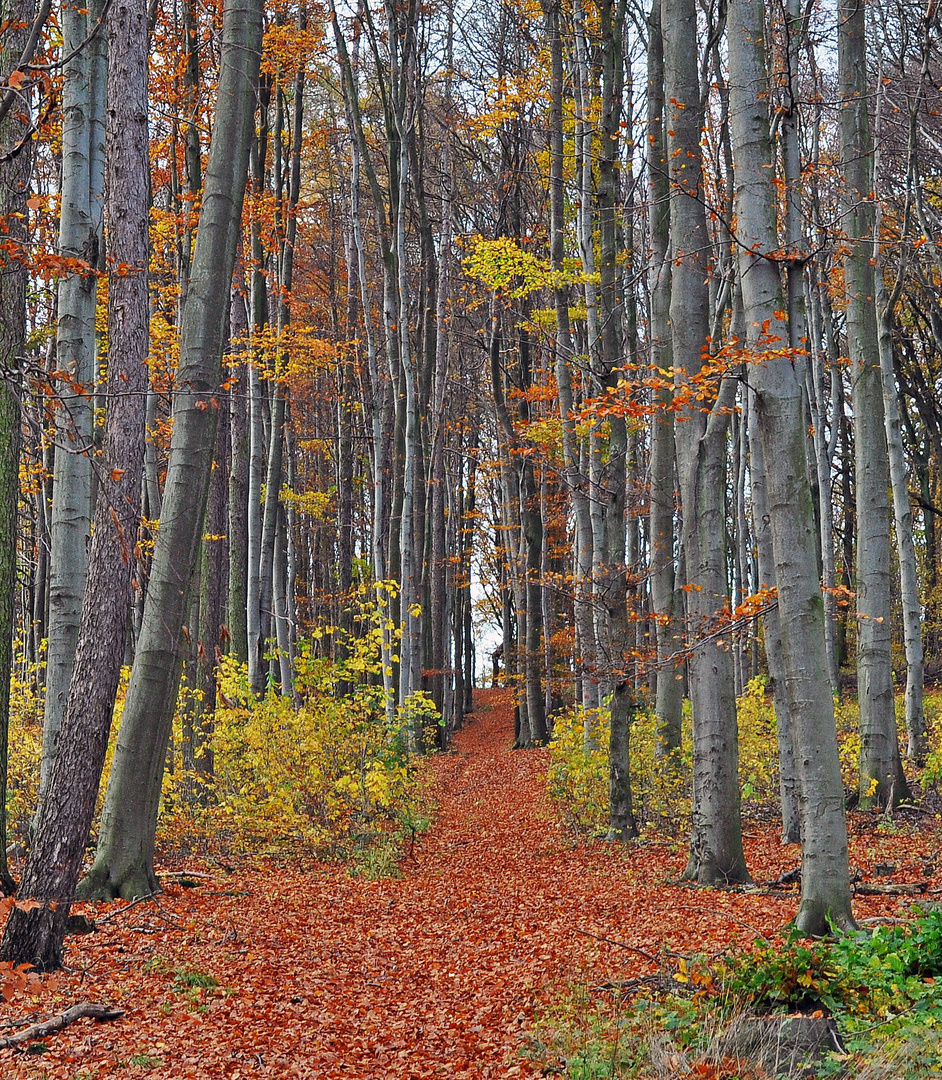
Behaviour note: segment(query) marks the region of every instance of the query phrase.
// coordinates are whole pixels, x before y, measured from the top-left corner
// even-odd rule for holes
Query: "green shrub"
[[[639,980],[629,989],[587,991],[579,987],[542,1016],[529,1055],[570,1078],[591,1076],[607,1062],[609,1077],[655,1077],[670,1076],[734,1078],[766,1076],[761,1056],[730,1059],[730,1033],[750,1017],[801,1013],[833,1018],[846,1051],[819,1054],[816,1060],[787,1073],[797,1078],[861,1077],[921,1080],[942,1075],[942,978],[942,911],[936,910],[915,918],[913,922],[843,935],[832,941],[804,941],[794,936],[758,943],[754,951],[739,953],[718,964],[699,958],[680,958],[669,978],[667,971],[653,980],[659,988],[652,993],[650,980]]]

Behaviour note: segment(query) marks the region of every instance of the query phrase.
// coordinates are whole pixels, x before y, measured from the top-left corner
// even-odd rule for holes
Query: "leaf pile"
[[[7,1078],[71,1080],[112,1077],[198,1078],[501,1077],[541,1075],[519,1055],[537,1012],[571,983],[629,979],[657,972],[656,954],[665,946],[682,953],[718,952],[730,945],[745,946],[787,922],[797,906],[794,891],[702,892],[674,883],[686,861],[683,843],[632,845],[624,854],[603,844],[581,845],[564,827],[546,795],[546,751],[512,751],[513,712],[505,691],[481,692],[479,711],[455,740],[456,751],[432,761],[437,809],[434,827],[403,862],[399,879],[374,881],[353,877],[339,864],[280,865],[248,860],[229,874],[210,864],[188,878],[168,874],[164,896],[134,906],[90,905],[84,911],[103,920],[98,933],[69,939],[65,973],[38,1006],[20,999],[0,1008],[0,1021],[40,1019],[87,999],[125,1010],[124,1018],[102,1026],[85,1019],[43,1042],[41,1054],[24,1047],[0,1051],[0,1075]],[[774,879],[794,864],[794,849],[782,849],[771,825],[747,837],[747,856],[756,879]],[[872,832],[855,839],[855,857],[881,859],[894,850],[902,872],[927,849],[928,830],[902,849],[897,835],[887,849]],[[897,911],[897,897],[859,899],[858,917]]]

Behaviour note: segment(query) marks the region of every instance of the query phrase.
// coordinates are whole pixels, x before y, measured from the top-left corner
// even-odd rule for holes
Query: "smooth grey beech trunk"
[[[384,530],[388,526],[387,510],[387,475],[391,444],[386,437],[387,426],[391,413],[388,398],[388,384],[382,377],[377,355],[366,267],[366,258],[359,215],[361,138],[353,137],[350,142],[351,165],[350,192],[351,235],[354,250],[350,266],[355,268],[354,280],[359,289],[367,367],[372,400],[370,411],[372,494],[370,550],[374,582],[384,582],[388,578]],[[381,650],[382,674],[388,720],[393,719],[396,692],[393,680],[393,641],[388,625],[388,620],[384,620]],[[350,122],[351,130],[363,133]],[[348,117],[355,115],[348,104]]]
[[[268,395],[260,377],[260,359],[256,357],[248,365],[249,454],[246,527],[247,531],[246,627],[249,681],[254,691],[261,694],[265,684],[263,605],[264,584],[262,568],[264,483],[266,475],[266,453],[269,436],[266,425],[269,409]],[[249,304],[248,319],[250,336],[261,334],[269,320],[269,299],[260,221],[254,216],[250,228],[251,272],[249,278]],[[266,173],[269,136],[269,108],[271,97],[271,79],[266,77],[259,88],[258,123],[250,151],[251,186],[254,193],[260,196],[266,189]]]
[[[858,0],[841,0],[838,9],[838,54],[841,143],[845,184],[843,223],[846,237],[844,263],[847,347],[851,373],[854,420],[854,464],[857,541],[855,585],[856,592],[858,697],[860,710],[860,766],[857,801],[860,808],[896,806],[908,793],[899,750],[891,658],[890,481],[877,324],[873,259],[875,218],[872,195],[872,147],[865,33],[865,5]]]
[[[174,421],[161,519],[139,642],[130,679],[123,720],[106,795],[96,860],[80,891],[83,897],[130,897],[150,894],[158,888],[153,869],[154,838],[167,743],[181,671],[181,635],[202,525],[211,469],[227,309],[244,194],[258,78],[262,17],[260,0],[239,4],[229,0],[225,8],[217,105],[183,322],[173,410]]]
[[[651,419],[649,512],[651,600],[656,630],[657,652],[657,675],[655,705],[656,726],[655,757],[668,758],[681,747],[683,688],[680,663],[672,658],[682,653],[682,629],[678,619],[683,607],[682,594],[678,592],[675,560],[676,512],[676,458],[672,415],[666,408],[673,396],[671,386],[665,386],[656,393],[657,408]],[[650,256],[648,275],[652,375],[666,379],[672,365],[670,317],[671,274],[669,200],[670,196],[664,126],[664,63],[660,0],[654,0],[649,18],[647,143],[649,208],[648,217]]]
[[[108,92],[108,231],[110,252],[116,265],[127,267],[129,272],[113,274],[109,282],[109,352],[106,423],[89,567],[71,687],[52,773],[37,813],[35,833],[20,888],[19,897],[40,900],[40,905],[28,911],[13,909],[0,948],[2,959],[49,970],[60,966],[64,932],[91,825],[104,760],[127,633],[140,513],[149,345],[148,273],[149,163],[147,76],[147,9],[143,0],[113,0],[109,20],[111,61]]]
[[[78,636],[87,569],[92,490],[90,450],[93,436],[93,387],[95,379],[97,279],[93,272],[76,272],[62,278],[58,288],[57,369],[66,373],[69,381],[60,380],[56,422],[56,443],[50,534],[49,614],[43,744],[40,797],[48,784],[67,699]],[[107,38],[103,31],[86,41],[104,11],[104,0],[93,0],[87,5],[62,4],[63,52],[73,54],[63,69],[62,176],[59,240],[59,252],[63,257],[80,259],[96,272],[101,256],[103,206]]]
[[[778,764],[782,825],[782,841],[787,844],[801,841],[800,804],[793,719],[789,702],[778,607],[763,614],[764,641],[774,707],[779,758]],[[777,581],[768,491],[767,469],[754,401],[748,401],[748,418],[750,427],[751,485],[753,527],[756,545],[760,588],[774,587]]]
[[[233,287],[230,300],[230,344],[235,351],[230,358],[229,383],[230,468],[227,514],[228,556],[228,592],[226,621],[230,635],[229,651],[239,662],[246,663],[248,658],[247,617],[248,469],[249,465],[248,396],[248,367],[245,346],[247,330],[247,310],[241,288]]]
[[[833,693],[839,694],[840,686],[836,634],[836,604],[835,599],[836,571],[834,545],[834,516],[832,502],[832,468],[840,427],[837,416],[840,399],[841,376],[832,363],[826,347],[822,349],[821,343],[824,332],[821,301],[822,281],[813,281],[808,285],[811,303],[806,306],[810,314],[808,392],[812,424],[820,510],[819,530],[825,610],[825,626],[829,676]],[[825,368],[830,365],[830,395],[825,395]],[[826,430],[830,416],[830,431]]]
[[[907,672],[905,699],[905,721],[907,736],[907,757],[918,764],[923,763],[928,749],[928,737],[924,703],[924,652],[922,638],[922,610],[920,601],[918,570],[913,531],[913,518],[908,485],[908,473],[903,449],[900,414],[893,360],[892,317],[884,283],[882,266],[878,265],[875,280],[875,295],[879,309],[878,341],[885,412],[885,420],[894,510],[897,554],[900,570],[900,587]]]
[[[608,679],[611,686],[609,761],[609,839],[623,842],[638,833],[633,811],[630,778],[630,734],[635,712],[634,689],[634,659],[629,660],[634,628],[628,622],[626,496],[628,473],[629,439],[626,417],[616,414],[609,417],[609,446],[603,486],[597,496],[604,510],[601,578],[598,582],[603,631],[600,644],[604,644]],[[618,163],[624,81],[623,47],[626,0],[601,0],[598,6],[600,40],[600,115],[597,186],[599,257],[600,358],[603,366],[599,373],[605,387],[615,392],[623,373],[626,312],[617,262],[619,251],[616,211],[619,199]]]
[[[573,609],[577,638],[580,644],[581,704],[586,708],[598,708],[598,687],[591,675],[594,654],[591,587],[592,535],[586,479],[580,471],[575,422],[572,366],[574,353],[569,308],[569,291],[558,285],[553,291],[556,320],[555,365],[561,425],[564,468],[563,477],[576,521],[576,538],[573,548]],[[565,195],[563,177],[564,155],[563,119],[563,56],[559,0],[549,0],[544,6],[551,58],[551,105],[549,137],[550,175],[549,179],[550,221],[549,251],[551,268],[562,271],[565,251]]]
[[[682,542],[686,572],[689,687],[693,713],[694,749],[691,854],[685,875],[704,884],[726,884],[749,880],[742,845],[738,767],[738,737],[732,656],[712,638],[720,612],[728,606],[724,545],[725,523],[726,456],[725,437],[736,384],[726,378],[709,413],[695,400],[679,415],[675,433],[682,508]],[[664,0],[662,5],[668,162],[670,177],[670,225],[673,268],[670,312],[674,366],[684,372],[681,389],[700,373],[710,334],[708,283],[711,245],[703,204],[701,138],[703,115],[698,74],[697,12],[693,0]]]
[[[407,225],[410,164],[408,149],[411,124],[415,122],[407,92],[414,61],[412,46],[414,27],[409,26],[401,33],[393,6],[387,4],[387,22],[390,44],[389,92],[396,139],[389,152],[398,151],[396,212],[391,233],[392,249],[396,269],[393,322],[389,332],[397,337],[403,417],[402,503],[399,524],[399,579],[402,628],[400,655],[398,701],[402,706],[414,692],[421,689],[422,647],[421,627],[416,609],[420,602],[421,555],[417,548],[419,541],[416,519],[420,495],[419,486],[420,423],[416,365],[410,333],[410,263],[407,242]],[[421,749],[422,731],[409,727],[408,738],[410,748]]]
[[[922,635],[922,608],[920,600],[918,566],[914,537],[913,519],[902,433],[901,413],[896,382],[893,349],[893,327],[894,313],[904,282],[903,269],[899,269],[897,281],[891,293],[887,291],[880,239],[882,232],[882,208],[877,200],[874,224],[874,295],[878,325],[878,343],[888,455],[894,513],[894,527],[899,568],[904,644],[907,667],[905,698],[905,724],[907,735],[907,757],[919,765],[923,764],[929,748],[924,701],[925,656]],[[884,102],[881,96],[877,116],[877,132],[878,138]],[[875,155],[874,174],[879,175],[878,159]],[[911,133],[909,153],[913,154],[913,137]]]
[[[331,1],[330,14],[340,69],[345,107],[353,144],[352,167],[364,174],[370,191],[382,268],[382,311],[389,401],[379,377],[377,354],[370,331],[367,341],[372,384],[379,408],[373,415],[374,432],[384,426],[383,437],[375,443],[374,474],[379,515],[374,514],[374,565],[382,564],[385,573],[378,580],[402,573],[402,523],[405,488],[405,459],[406,393],[401,355],[403,333],[408,340],[408,319],[400,326],[399,310],[403,294],[400,262],[398,257],[399,203],[403,190],[399,180],[399,168],[409,168],[408,149],[400,147],[400,129],[404,129],[406,104],[400,87],[395,88],[401,114],[398,123],[388,99],[384,117],[386,188],[382,184],[367,142],[361,110],[356,51],[352,58]],[[391,659],[397,654],[390,637],[384,637],[383,649],[388,721],[393,722],[398,696],[402,689],[401,663]],[[364,317],[368,324],[373,303],[368,299],[364,244],[356,214],[353,229],[357,249]],[[409,616],[404,596],[390,594],[382,599],[393,625]],[[406,644],[409,667],[422,659],[412,637]],[[375,44],[376,34],[368,7],[363,10],[367,31]],[[397,27],[395,12],[386,12],[393,28]],[[351,200],[355,209],[358,195]],[[411,682],[408,672],[404,681]]]
[[[731,0],[728,12],[730,87],[730,126],[735,164],[735,206],[740,273],[751,381],[755,390],[756,431],[764,462],[772,545],[775,563],[783,662],[799,771],[802,842],[802,896],[796,924],[804,933],[820,935],[834,926],[852,928],[846,823],[824,634],[824,610],[818,575],[816,530],[806,458],[806,425],[801,368],[790,348],[779,264],[763,253],[779,251],[776,211],[778,197],[771,146],[764,10],[759,0]]]

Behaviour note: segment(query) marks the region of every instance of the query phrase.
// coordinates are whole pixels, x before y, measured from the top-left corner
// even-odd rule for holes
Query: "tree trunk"
[[[97,857],[81,891],[84,897],[133,897],[157,890],[153,867],[154,837],[166,748],[180,674],[180,638],[210,479],[226,318],[246,178],[261,46],[261,10],[258,1],[238,6],[230,1],[225,8],[217,106],[182,331],[169,464],[162,513],[139,645],[136,653],[103,813]]]
[[[846,824],[824,635],[823,606],[818,575],[815,522],[807,466],[803,386],[790,349],[779,266],[763,253],[779,250],[776,222],[777,193],[770,137],[763,9],[758,0],[732,0],[729,9],[730,123],[735,161],[735,206],[740,274],[752,381],[755,388],[756,428],[765,464],[772,543],[775,560],[783,660],[799,770],[802,843],[802,896],[796,924],[806,934],[825,934],[831,925],[852,928]]]
[[[11,676],[13,671],[14,607],[17,585],[17,551],[21,417],[18,397],[8,375],[0,385],[0,891],[10,896],[16,889],[7,861],[7,820],[8,744]],[[15,372],[26,344],[27,322],[27,274],[20,260],[26,253],[29,186],[33,161],[31,134],[22,105],[17,103],[0,125],[0,146],[5,150],[26,140],[18,154],[5,154],[0,166],[0,221],[4,222],[5,253],[0,260],[0,364],[6,372]],[[7,0],[2,7],[5,30],[0,55],[0,70],[9,72],[21,59],[35,12],[35,0]],[[23,622],[28,622],[31,611],[27,608]],[[38,498],[45,499],[42,488]]]
[[[651,600],[656,628],[657,670],[655,706],[656,726],[655,757],[669,758],[681,749],[683,681],[679,676],[681,662],[672,658],[683,650],[678,619],[682,606],[682,594],[678,594],[675,555],[676,490],[673,416],[667,409],[673,396],[671,386],[665,386],[656,393],[658,409],[651,418],[649,515],[651,578]],[[663,379],[672,368],[670,317],[671,274],[669,201],[670,197],[664,118],[664,63],[660,0],[654,0],[649,19],[648,80],[648,165],[650,258],[649,271],[651,366],[653,377]]]
[[[857,804],[861,808],[896,806],[908,793],[898,743],[891,658],[890,482],[876,314],[873,259],[875,234],[872,192],[872,155],[865,36],[865,5],[856,0],[839,0],[838,45],[841,143],[846,185],[844,224],[847,240],[844,268],[848,354],[851,368],[855,451],[855,500],[857,520],[856,590],[858,699],[860,708],[860,769]]]
[[[248,480],[249,458],[248,403],[249,384],[245,337],[248,329],[245,299],[238,288],[232,288],[230,304],[230,343],[234,351],[231,359],[229,400],[230,462],[227,532],[229,543],[227,622],[230,639],[229,651],[240,662],[247,663],[248,643],[246,623],[247,607]]]
[[[110,55],[108,97],[108,190],[109,248],[115,264],[131,271],[113,274],[109,282],[109,320],[108,409],[89,567],[75,665],[55,763],[37,814],[35,835],[20,888],[20,896],[42,902],[35,909],[12,911],[0,949],[1,959],[49,970],[60,966],[65,928],[91,825],[107,744],[127,632],[140,510],[149,333],[148,285],[149,151],[147,116],[147,16],[143,0],[117,0],[111,8],[109,21]]]
[[[82,259],[90,269],[63,277],[58,289],[57,368],[68,373],[68,383],[63,383],[56,415],[57,452],[55,456],[52,510],[46,688],[40,798],[48,785],[70,685],[86,579],[92,494],[90,449],[93,437],[92,392],[95,377],[97,277],[101,258],[104,167],[104,117],[107,71],[105,34],[99,33],[86,43],[90,31],[104,12],[103,0],[92,0],[87,10],[67,3],[62,8],[63,51],[71,56],[63,71],[62,183],[59,242],[61,256]]]
[[[690,639],[688,667],[694,729],[694,763],[691,856],[686,875],[705,884],[723,884],[748,880],[742,844],[738,774],[738,740],[731,654],[707,638],[728,602],[723,544],[725,515],[725,434],[730,391],[724,386],[708,417],[697,401],[685,409],[675,431],[681,492],[683,550],[686,569],[688,632]],[[671,182],[670,217],[673,266],[670,314],[674,363],[690,381],[700,373],[710,333],[707,284],[710,243],[703,204],[700,140],[703,116],[697,67],[698,47],[696,7],[692,0],[664,0],[662,11],[665,59],[665,95],[670,103],[667,115]]]
[[[885,411],[886,431],[894,509],[897,552],[900,569],[901,597],[907,673],[905,699],[905,720],[908,744],[907,757],[918,765],[923,764],[928,748],[928,737],[924,703],[924,654],[922,638],[922,612],[919,593],[918,570],[913,531],[913,519],[908,486],[908,475],[903,448],[899,408],[894,370],[891,319],[883,276],[882,266],[878,265],[875,280],[875,297],[879,310],[878,340]]]
[[[762,616],[764,639],[776,724],[783,843],[795,843],[801,840],[801,811],[795,745],[794,725],[788,696],[779,611],[774,608]],[[776,581],[775,561],[768,490],[767,470],[761,435],[758,429],[755,403],[750,400],[748,411],[751,430],[751,487],[753,519],[760,588],[774,588]]]

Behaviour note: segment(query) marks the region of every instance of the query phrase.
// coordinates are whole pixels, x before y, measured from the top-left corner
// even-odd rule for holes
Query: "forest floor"
[[[478,710],[455,739],[454,751],[431,761],[434,824],[401,865],[401,877],[372,882],[334,864],[240,860],[229,874],[216,863],[185,862],[204,874],[195,889],[168,882],[161,898],[130,907],[99,905],[90,912],[98,918],[114,913],[94,934],[67,939],[66,972],[36,1005],[23,995],[0,1009],[0,1022],[57,1014],[78,1001],[97,1001],[125,1010],[121,1020],[100,1024],[86,1018],[36,1044],[0,1051],[0,1078],[91,1080],[145,1076],[156,1078],[510,1077],[543,1075],[522,1056],[541,1010],[575,984],[627,979],[656,970],[645,956],[668,946],[681,953],[714,953],[780,929],[796,911],[794,891],[701,891],[677,882],[686,860],[683,839],[632,845],[625,852],[575,838],[545,794],[546,751],[512,752],[512,709],[505,691],[481,691]],[[927,854],[938,855],[938,823],[884,835],[868,819],[854,829],[852,861],[867,872],[879,861],[895,862],[897,881],[923,879]],[[747,860],[757,882],[774,879],[797,863],[797,850],[780,846],[775,825],[747,825]],[[869,897],[856,900],[857,917],[899,913],[900,897]]]

